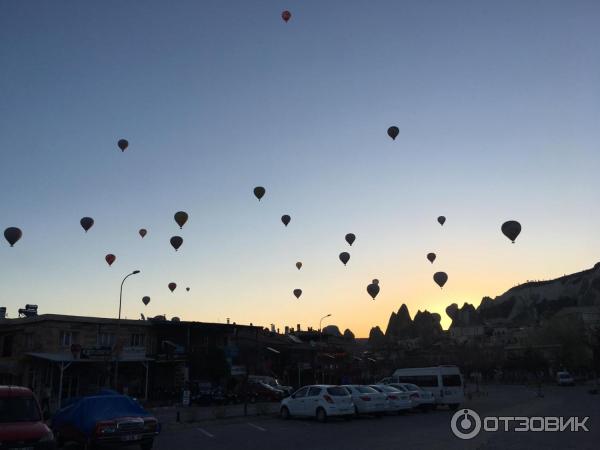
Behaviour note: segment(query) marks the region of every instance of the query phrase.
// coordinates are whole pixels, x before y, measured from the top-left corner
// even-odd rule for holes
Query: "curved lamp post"
[[[141,270],[134,270],[123,278],[120,288],[119,309],[117,325],[117,332],[115,338],[115,347],[118,343],[120,327],[120,323],[122,306],[122,301],[123,285],[127,278],[133,275],[139,274]],[[118,381],[119,358],[118,354],[115,354],[115,374],[114,383],[115,389],[117,389]]]

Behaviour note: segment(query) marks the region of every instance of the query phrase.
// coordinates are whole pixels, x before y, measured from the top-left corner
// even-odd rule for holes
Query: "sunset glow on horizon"
[[[122,317],[177,316],[184,320],[262,325],[318,327],[321,316],[333,314],[323,322],[366,338],[374,325],[385,331],[390,314],[406,302],[412,317],[420,310],[440,313],[444,329],[451,323],[444,310],[451,303],[479,305],[482,296],[494,297],[527,280],[549,279],[591,268],[600,260],[600,178],[597,174],[600,161],[600,51],[597,27],[599,2],[545,2],[543,8],[517,1],[480,5],[475,2],[394,2],[301,1],[288,6],[294,17],[286,24],[280,17],[283,7],[272,2],[162,2],[126,3],[111,0],[99,4],[7,2],[0,6],[0,200],[0,228],[20,226],[24,237],[11,249],[4,239],[0,245],[0,303],[12,318],[27,303],[38,304],[40,313],[117,317],[120,281],[135,268],[142,272],[125,282]],[[499,230],[506,220],[518,220],[524,229],[513,245]],[[435,271],[445,271],[450,278],[442,290],[431,280]],[[366,292],[367,284],[379,278],[381,291],[374,301]],[[182,209],[190,216],[181,230],[172,215]],[[95,224],[86,234],[78,223],[83,216],[94,217]],[[175,235],[183,237],[182,247],[175,253],[168,240]],[[264,186],[267,192],[259,203],[253,193],[254,186]],[[337,258],[343,250],[352,256],[346,267]],[[394,124],[401,130],[395,141],[386,132]],[[349,247],[343,236],[355,232],[357,241]],[[108,252],[118,257],[110,268],[104,258]],[[116,144],[123,137],[130,143],[123,153]],[[292,216],[287,228],[280,221],[283,213]],[[425,257],[430,251],[438,256],[432,265]],[[298,287],[304,292],[298,301],[291,292]],[[442,227],[436,219],[441,214],[448,219]],[[143,240],[138,233],[140,227],[149,230]],[[172,294],[167,283],[178,283]]]

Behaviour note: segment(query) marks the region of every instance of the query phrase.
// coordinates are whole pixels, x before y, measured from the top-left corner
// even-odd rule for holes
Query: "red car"
[[[33,392],[29,388],[14,386],[0,386],[0,449],[9,448],[46,449],[56,449],[55,440],[52,432],[44,422],[40,406]]]

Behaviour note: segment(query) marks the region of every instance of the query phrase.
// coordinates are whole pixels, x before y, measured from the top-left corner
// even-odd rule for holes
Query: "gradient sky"
[[[352,1],[348,0],[230,1],[4,1],[0,3],[0,228],[20,226],[25,236],[13,249],[3,240],[0,246],[0,301],[12,318],[25,303],[38,303],[41,312],[116,317],[120,280],[133,268],[143,271],[124,285],[124,316],[165,314],[191,320],[286,325],[318,326],[319,317],[331,312],[330,322],[366,337],[372,325],[386,326],[390,312],[406,302],[412,314],[421,309],[443,313],[448,303],[479,302],[484,295],[496,296],[521,281],[550,278],[590,267],[600,259],[600,1]],[[508,219],[520,220],[524,230],[514,246],[501,234],[500,225]],[[380,279],[381,293],[373,302],[364,290],[373,278]],[[450,278],[443,291],[431,280],[435,270],[446,270]],[[179,209],[190,213],[189,223],[180,232],[172,218]],[[186,240],[177,254],[170,246],[169,238],[178,233]],[[97,223],[85,235],[78,219],[90,215]],[[251,193],[254,186],[264,185],[268,192],[260,204]],[[396,142],[385,135],[390,124],[401,128]],[[336,256],[347,249],[353,257],[345,268]],[[124,154],[115,145],[122,136],[131,142]],[[353,231],[358,239],[349,250],[343,237]],[[103,255],[115,253],[118,259],[109,269]],[[433,267],[424,257],[431,250],[439,255]],[[279,16],[285,8],[294,15],[286,25]],[[286,213],[293,219],[285,229],[278,218]],[[180,286],[172,295],[166,287],[171,280]],[[142,241],[136,231],[143,226],[150,231]],[[298,302],[291,293],[299,287],[305,292]],[[441,213],[448,218],[443,228],[435,220]],[[153,300],[145,308],[140,299],[146,294]],[[294,266],[299,259],[305,264],[299,273]]]

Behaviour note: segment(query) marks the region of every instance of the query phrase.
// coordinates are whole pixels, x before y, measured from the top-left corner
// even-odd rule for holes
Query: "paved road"
[[[298,419],[286,421],[275,418],[269,418],[228,421],[211,421],[163,433],[156,441],[155,448],[161,450],[202,448],[219,450],[234,449],[318,449],[329,450],[333,448],[382,450],[406,448],[417,449],[526,449],[598,449],[600,440],[600,395],[591,396],[584,387],[564,388],[544,388],[544,398],[538,397],[536,391],[522,386],[488,387],[487,395],[477,396],[463,405],[474,410],[484,417],[495,415],[510,416],[590,416],[587,425],[590,431],[577,433],[569,432],[554,433],[528,432],[481,432],[476,438],[466,441],[456,438],[452,433],[450,427],[451,412],[441,410],[428,413],[412,413],[400,416],[390,416],[379,419],[366,417],[350,421],[332,420],[324,424],[312,420]]]

